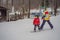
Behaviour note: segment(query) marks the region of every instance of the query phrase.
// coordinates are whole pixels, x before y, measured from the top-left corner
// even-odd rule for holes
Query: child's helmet
[[[37,15],[35,15],[35,17],[40,17]]]

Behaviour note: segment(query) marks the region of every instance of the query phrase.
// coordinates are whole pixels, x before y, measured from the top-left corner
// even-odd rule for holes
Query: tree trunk
[[[56,6],[54,9],[54,14],[56,17],[57,10]]]
[[[54,12],[55,17],[56,16],[57,10],[57,0],[55,0]]]
[[[28,18],[30,18],[30,0],[29,1],[29,9]]]
[[[9,13],[7,9],[6,20],[9,21]],[[8,10],[8,0],[6,0],[6,7]]]

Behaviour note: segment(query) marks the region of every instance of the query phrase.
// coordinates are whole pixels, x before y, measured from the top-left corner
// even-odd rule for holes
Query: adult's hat
[[[48,11],[46,11],[45,14],[48,14]]]

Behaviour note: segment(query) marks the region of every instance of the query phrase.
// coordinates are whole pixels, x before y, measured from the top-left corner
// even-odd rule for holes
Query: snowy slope
[[[33,31],[33,27],[34,27],[32,23],[32,20],[34,19],[24,19],[16,21],[11,22],[13,21],[9,22],[4,22],[0,23],[0,40],[60,40],[60,18],[59,20],[60,15],[59,15],[55,17],[53,16],[51,17],[51,21],[54,26],[54,30],[47,30],[34,33],[36,32],[31,32]],[[46,23],[44,27],[44,29],[50,29],[49,25]],[[41,22],[42,24],[42,19]]]

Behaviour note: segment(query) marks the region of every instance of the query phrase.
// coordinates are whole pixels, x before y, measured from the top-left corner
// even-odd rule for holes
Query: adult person
[[[42,19],[43,19],[42,26],[41,24],[40,30],[42,30],[45,23],[46,21],[48,23],[52,30],[53,28],[53,26],[50,21],[50,15],[48,11],[47,10],[46,8],[45,11],[44,11]]]

